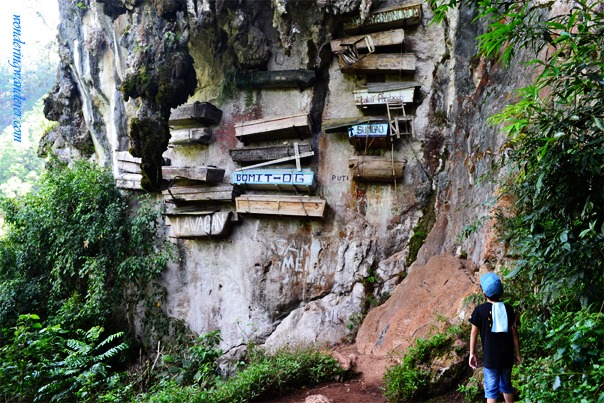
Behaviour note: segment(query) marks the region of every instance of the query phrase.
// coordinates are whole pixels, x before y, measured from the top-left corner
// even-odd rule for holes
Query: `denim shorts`
[[[491,368],[484,368],[484,380],[485,398],[490,399],[494,399],[499,398],[501,392],[507,394],[513,394],[513,390],[511,382],[511,375],[512,367],[508,368],[503,368],[499,369]]]

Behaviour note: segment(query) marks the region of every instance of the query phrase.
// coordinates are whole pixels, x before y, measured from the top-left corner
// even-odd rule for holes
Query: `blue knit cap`
[[[490,272],[485,274],[480,277],[480,283],[483,291],[489,298],[496,294],[501,295],[503,294],[503,286],[499,277],[493,272]]]

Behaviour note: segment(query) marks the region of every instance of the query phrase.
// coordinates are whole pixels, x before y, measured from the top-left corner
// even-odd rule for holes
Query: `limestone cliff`
[[[163,201],[160,191],[167,186],[161,166],[169,160],[173,166],[215,166],[225,170],[224,183],[230,183],[230,174],[239,168],[228,151],[248,146],[236,138],[235,126],[247,121],[305,113],[311,121],[310,143],[315,153],[303,167],[315,173],[317,185],[312,193],[327,202],[327,211],[323,219],[241,214],[230,236],[219,238],[175,239],[180,257],[162,278],[169,294],[165,308],[170,315],[184,319],[195,332],[221,329],[224,349],[234,349],[251,339],[272,346],[301,341],[337,342],[355,334],[361,318],[374,306],[384,302],[406,275],[408,267],[416,259],[419,268],[437,254],[467,258],[462,267],[471,268],[488,263],[496,266],[504,257],[494,238],[488,217],[497,191],[492,183],[483,179],[502,143],[495,128],[485,127],[485,118],[503,104],[521,79],[476,56],[475,39],[481,29],[471,24],[472,10],[457,11],[442,25],[430,24],[432,13],[427,3],[420,3],[422,17],[404,27],[404,43],[387,48],[394,55],[412,54],[414,70],[382,73],[344,72],[330,48],[331,39],[347,37],[343,27],[356,17],[361,27],[372,11],[400,5],[401,1],[373,3],[367,0],[296,1],[124,0],[89,0],[78,3],[59,0],[62,18],[60,29],[61,63],[56,87],[46,102],[46,115],[62,125],[43,142],[65,158],[90,157],[121,175],[117,154],[126,151],[140,159],[142,186]],[[361,121],[372,115],[385,115],[386,109],[370,113],[354,104],[353,91],[377,82],[416,82],[418,87],[405,113],[413,117],[412,130],[383,149],[353,148],[346,134],[331,130],[345,119]],[[210,127],[213,139],[205,144],[169,145],[176,138],[170,111],[182,103],[211,102],[222,110],[222,120]],[[401,180],[377,182],[354,180],[349,169],[349,157],[364,155],[407,162]],[[262,71],[310,71],[314,79],[301,85],[257,86],[248,81],[241,85],[241,78]],[[212,211],[234,211],[233,202],[212,206]],[[388,331],[388,322],[375,329],[374,339]],[[453,306],[470,291],[456,290]],[[269,146],[298,139],[267,140]]]

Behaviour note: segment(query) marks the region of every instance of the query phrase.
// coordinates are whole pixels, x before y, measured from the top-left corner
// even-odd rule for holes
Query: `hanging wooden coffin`
[[[403,28],[421,23],[422,13],[421,3],[417,4],[410,4],[381,9],[373,12],[363,19],[359,16],[343,24],[344,31],[349,34],[361,32],[369,32],[382,31],[395,28]]]
[[[355,105],[360,108],[371,106],[385,106],[389,103],[397,102],[401,102],[405,104],[414,102],[416,89],[420,85],[415,82],[395,82],[393,83],[368,83],[366,87],[353,91]]]
[[[171,232],[170,236],[176,238],[183,238],[187,239],[209,237],[225,237],[230,234],[233,226],[233,222],[236,215],[233,211],[220,212],[204,214],[168,215],[171,226]]]
[[[310,137],[312,130],[311,123],[307,113],[293,115],[248,121],[239,124],[235,124],[236,137],[241,141],[245,143],[249,141],[271,140],[285,138],[301,138]]]
[[[405,164],[405,161],[392,160],[390,157],[370,156],[354,156],[349,159],[349,168],[354,179],[362,181],[385,181],[390,182],[402,178]]]
[[[326,201],[317,197],[303,196],[262,195],[243,195],[236,198],[236,212],[241,213],[287,216],[308,217],[316,217],[323,218],[325,213]]]
[[[171,130],[171,137],[169,143],[173,145],[191,145],[202,144],[206,145],[210,143],[212,139],[212,129],[208,128],[197,128],[195,129],[187,129]]]
[[[303,89],[314,84],[315,78],[315,70],[277,70],[275,71],[263,71],[241,72],[236,73],[235,78],[235,85],[240,88],[298,88]]]
[[[373,53],[367,55],[351,65],[347,65],[340,60],[340,70],[344,73],[384,74],[407,73],[414,73],[416,69],[416,58],[414,54],[408,53],[394,53],[390,54],[380,53],[381,54]]]
[[[393,140],[390,134],[389,125],[387,121],[376,121],[350,126],[348,129],[349,142],[357,149],[374,148],[389,148]]]
[[[305,170],[303,171],[298,171],[294,169],[256,169],[252,170],[238,171],[232,173],[232,183],[254,189],[266,189],[293,190],[310,192],[314,185],[314,172]]]
[[[138,190],[142,190],[141,183],[142,175],[138,174],[130,173],[119,174],[115,179],[116,187],[121,189]]]
[[[180,106],[176,109],[172,109],[169,121],[169,125],[182,126],[209,125],[219,124],[222,116],[222,111],[212,104],[207,102],[194,102],[196,103],[187,104]]]
[[[356,44],[357,49],[362,52],[368,50],[367,41],[363,40],[367,35],[371,38],[371,42],[375,48],[400,45],[404,43],[405,38],[404,29],[396,29],[383,32],[377,32],[366,35],[360,35],[341,38],[330,41],[330,46],[333,53],[339,53],[343,46],[349,46],[352,44]]]
[[[173,166],[164,166],[162,169],[162,175],[164,180],[187,179],[208,182],[213,183],[222,182],[225,170],[210,166],[183,167]]]
[[[140,174],[141,172],[140,163],[141,165],[141,158],[134,157],[127,151],[120,151],[116,153],[117,166],[120,173],[129,173]]]
[[[293,144],[287,144],[285,145],[280,145],[264,147],[237,149],[230,150],[230,154],[233,160],[234,161],[240,164],[247,164],[270,161],[288,157],[295,157],[295,149]],[[308,155],[312,150],[310,144],[298,144],[299,154]]]
[[[242,193],[239,187],[232,184],[219,184],[212,186],[173,186],[168,189],[163,191],[164,200],[173,202],[177,204],[189,203],[214,202],[231,202]]]

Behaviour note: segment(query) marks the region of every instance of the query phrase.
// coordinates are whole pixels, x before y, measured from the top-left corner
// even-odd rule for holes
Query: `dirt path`
[[[354,345],[337,346],[334,350],[342,356],[347,357],[353,356],[356,357],[356,364],[355,368],[359,375],[352,379],[341,383],[330,383],[321,385],[311,388],[300,390],[278,398],[263,400],[264,403],[304,403],[306,398],[311,395],[322,395],[327,397],[335,403],[385,403],[386,401],[381,389],[383,376],[387,367],[393,364],[392,360],[386,357],[380,357],[358,354]]]

